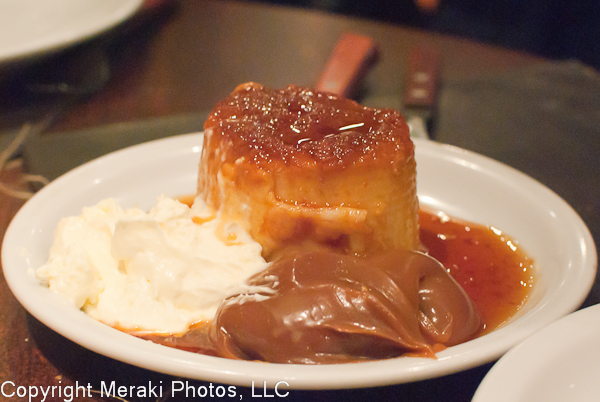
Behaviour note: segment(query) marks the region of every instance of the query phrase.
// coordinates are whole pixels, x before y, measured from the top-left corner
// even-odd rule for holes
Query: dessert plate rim
[[[14,2],[0,1],[0,8],[5,16],[0,27],[0,32],[4,39],[0,39],[0,64],[9,64],[58,51],[98,35],[113,28],[134,15],[143,4],[143,0],[113,0],[109,1],[101,0],[57,0],[50,2],[42,0],[19,1],[17,6]]]
[[[513,348],[500,359],[485,376],[474,395],[473,402],[493,402],[527,400],[559,401],[598,400],[600,396],[600,385],[597,380],[600,370],[597,363],[600,353],[597,340],[600,335],[600,305],[596,304],[577,311],[554,322],[536,333],[517,346]],[[512,384],[507,389],[506,384]]]

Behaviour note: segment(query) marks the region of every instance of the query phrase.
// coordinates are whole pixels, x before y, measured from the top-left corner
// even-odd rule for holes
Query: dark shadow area
[[[35,57],[10,66],[0,72],[0,121],[0,130],[8,132],[18,130],[25,122],[38,123],[41,131],[49,129],[61,116],[64,111],[77,104],[83,103],[96,94],[110,85],[118,75],[128,74],[128,80],[133,81],[147,62],[147,54],[148,44],[169,21],[171,17],[177,10],[177,2],[168,2],[160,9],[142,12],[123,25],[78,44],[45,57]]]
[[[426,11],[416,5],[416,0],[248,0],[247,1],[267,2],[320,10],[332,13],[353,16],[415,27],[431,31],[463,37],[516,50],[524,51],[557,60],[575,59],[600,70],[600,2],[593,0],[570,1],[566,0],[440,0],[435,9]]]

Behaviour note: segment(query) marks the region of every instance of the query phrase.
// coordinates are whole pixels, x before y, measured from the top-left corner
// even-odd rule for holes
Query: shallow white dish
[[[473,402],[556,402],[560,401],[579,402],[600,400],[600,305],[594,305],[571,314],[544,328],[510,351],[495,364],[483,380],[473,398]]]
[[[52,239],[53,231],[61,217],[80,213],[82,207],[92,205],[103,198],[115,197],[123,207],[138,206],[148,210],[162,192],[170,196],[194,194],[202,140],[202,134],[190,134],[138,145],[103,157],[75,169],[48,185],[24,205],[12,222],[5,236],[2,252],[2,263],[6,279],[15,296],[31,314],[52,329],[83,346],[104,355],[153,370],[182,377],[247,386],[254,380],[272,386],[279,381],[287,381],[290,388],[313,389],[368,387],[421,380],[467,369],[496,359],[531,334],[577,308],[589,292],[595,276],[597,262],[595,246],[587,228],[575,212],[559,197],[542,185],[520,172],[482,156],[453,147],[424,140],[415,140],[418,170],[418,193],[422,203],[461,218],[498,227],[517,240],[539,267],[538,282],[531,300],[508,325],[478,339],[444,350],[437,355],[438,359],[402,358],[354,364],[311,366],[270,364],[222,359],[176,350],[132,337],[95,321],[81,312],[67,305],[57,296],[38,284],[32,272],[45,262]]]
[[[13,61],[58,50],[82,41],[109,29],[120,23],[135,13],[144,0],[0,0],[0,63]]]

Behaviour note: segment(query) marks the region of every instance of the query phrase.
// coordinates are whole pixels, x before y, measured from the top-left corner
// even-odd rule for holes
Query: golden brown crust
[[[205,124],[205,141],[200,164],[198,192],[210,206],[220,210],[228,218],[240,222],[263,247],[265,256],[269,256],[276,250],[291,245],[324,244],[348,253],[359,253],[399,247],[412,249],[418,247],[418,204],[416,196],[416,169],[413,144],[403,117],[396,111],[371,109],[331,94],[293,86],[278,90],[267,89],[257,84],[249,83],[238,87],[231,95],[216,106]]]
[[[393,163],[406,154],[413,148],[404,119],[398,112],[390,109],[375,109],[364,107],[353,101],[330,94],[292,85],[280,90],[271,90],[254,83],[239,85],[230,96],[217,104],[204,125],[204,129],[218,129],[227,148],[227,161],[232,162],[243,156],[253,160],[256,164],[281,167],[308,167],[318,164],[321,169],[340,169],[352,164],[382,163],[386,161]]]

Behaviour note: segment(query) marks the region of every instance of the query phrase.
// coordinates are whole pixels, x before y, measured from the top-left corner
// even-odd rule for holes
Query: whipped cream
[[[210,320],[223,300],[233,294],[249,291],[246,279],[268,266],[261,255],[262,247],[235,223],[224,224],[216,213],[200,199],[196,199],[192,207],[163,195],[148,213],[138,208],[123,210],[114,199],[106,199],[91,207],[83,208],[81,215],[63,218],[57,227],[47,263],[36,271],[37,278],[52,291],[62,295],[67,301],[96,319],[114,327],[127,331],[178,334],[186,332],[193,323]]]

